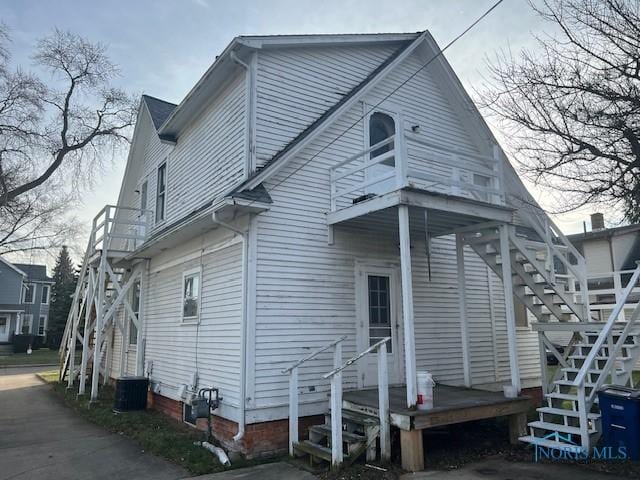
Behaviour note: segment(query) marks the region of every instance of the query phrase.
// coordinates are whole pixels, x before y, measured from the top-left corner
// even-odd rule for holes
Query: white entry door
[[[357,295],[356,302],[358,329],[358,352],[386,337],[391,337],[391,341],[387,345],[388,350],[387,357],[389,384],[403,384],[403,353],[401,321],[399,273],[397,266],[362,263],[358,262],[356,270],[356,277]],[[377,385],[377,353],[372,353],[358,363],[359,386],[364,387]]]
[[[0,315],[0,342],[8,342],[9,340],[9,332],[10,324],[9,317],[5,315]]]

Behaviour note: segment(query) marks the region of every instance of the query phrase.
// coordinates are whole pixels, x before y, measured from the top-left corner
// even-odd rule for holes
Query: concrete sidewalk
[[[400,480],[525,480],[557,480],[563,478],[573,478],[581,480],[612,480],[620,476],[588,470],[577,465],[557,464],[544,464],[513,462],[496,457],[491,457],[483,461],[467,465],[459,469],[448,471],[427,471],[403,475]]]
[[[77,416],[63,405],[33,373],[38,368],[31,367],[22,369],[0,369],[0,472],[0,480],[9,479],[16,480],[37,478],[41,480],[79,479],[110,480],[118,479],[165,480],[181,479],[189,476],[187,471],[164,460],[143,452],[135,442],[119,435],[109,433]]]
[[[277,462],[252,467],[205,475],[194,477],[188,477],[192,480],[251,480],[255,479],[264,480],[313,480],[317,478],[313,474],[299,469],[285,462]],[[187,478],[182,480],[188,480]]]

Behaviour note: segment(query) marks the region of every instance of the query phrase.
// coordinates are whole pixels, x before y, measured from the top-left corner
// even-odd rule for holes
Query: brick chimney
[[[605,229],[604,216],[602,213],[594,213],[590,215],[591,221],[591,225],[592,231],[596,231]]]

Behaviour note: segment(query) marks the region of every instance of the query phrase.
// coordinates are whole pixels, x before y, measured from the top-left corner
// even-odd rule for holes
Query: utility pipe
[[[246,406],[246,357],[248,297],[247,293],[248,277],[248,242],[248,229],[243,231],[219,219],[216,210],[212,215],[212,219],[214,223],[241,236],[243,248],[242,253],[242,296],[243,300],[242,309],[241,342],[241,357],[239,407],[238,432],[233,438],[234,442],[239,442],[245,436]]]

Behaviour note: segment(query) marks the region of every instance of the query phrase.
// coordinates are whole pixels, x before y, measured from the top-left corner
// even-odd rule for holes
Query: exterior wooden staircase
[[[372,461],[376,459],[376,441],[379,436],[379,418],[348,410],[343,405],[342,414],[342,437],[343,465],[350,465],[366,451],[366,461]],[[308,430],[308,439],[293,444],[295,455],[308,455],[311,464],[321,461],[332,462],[332,447],[331,412],[326,412],[325,417],[325,424],[312,426]]]
[[[630,318],[620,315],[640,277],[640,267],[635,271],[606,323],[595,323],[591,321],[584,260],[580,254],[559,231],[529,217],[531,228],[517,230],[515,226],[489,225],[479,229],[466,231],[461,234],[464,243],[472,248],[504,282],[503,255],[508,254],[513,293],[539,321],[538,325],[557,324],[552,330],[573,332],[572,339],[562,356],[550,343],[546,344],[558,358],[560,367],[545,394],[546,404],[538,409],[539,419],[528,424],[530,434],[519,438],[523,442],[542,447],[587,452],[596,444],[601,433],[600,413],[597,392],[605,384],[625,385],[631,382],[633,368],[640,357],[640,326],[634,326],[640,314],[639,303]],[[546,362],[546,355],[541,347],[541,362]]]

